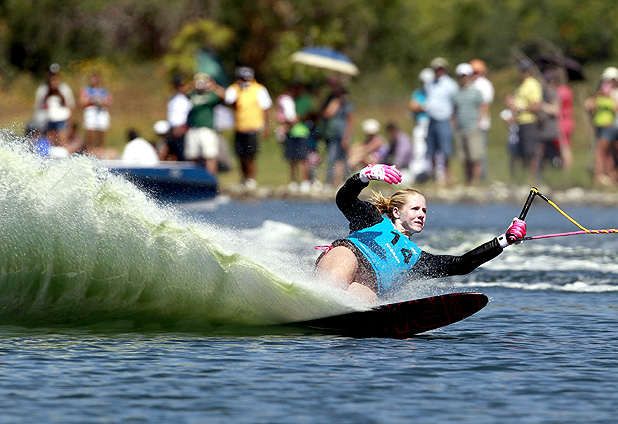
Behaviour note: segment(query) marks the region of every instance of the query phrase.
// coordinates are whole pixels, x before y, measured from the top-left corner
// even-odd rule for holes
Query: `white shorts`
[[[84,108],[83,125],[84,129],[88,130],[101,131],[105,131],[109,129],[110,123],[110,115],[107,109],[100,108],[96,106],[88,106]]]
[[[206,159],[213,159],[217,157],[219,152],[218,139],[217,133],[213,129],[205,127],[199,127],[195,128],[190,128],[186,134],[185,138],[184,155],[187,160]]]

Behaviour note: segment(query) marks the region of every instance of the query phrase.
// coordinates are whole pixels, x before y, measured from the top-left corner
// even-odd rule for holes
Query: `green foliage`
[[[91,28],[83,24],[83,18],[70,0],[49,0],[31,1],[7,0],[4,6],[5,10],[5,22],[8,29],[4,43],[4,48],[8,52],[11,63],[20,69],[25,69],[33,71],[40,71],[47,68],[51,62],[66,62],[75,54],[83,54],[85,45],[81,42],[95,42],[95,37]]]
[[[204,11],[196,8],[195,2],[188,0],[114,0],[110,1],[94,0],[6,0],[0,3],[0,26],[4,35],[0,40],[0,52],[5,60],[13,67],[40,75],[54,62],[64,65],[71,61],[100,56],[153,60],[164,54],[171,39],[186,21],[200,16]]]
[[[510,63],[509,50],[512,46],[525,46],[531,39],[544,38],[555,44],[566,54],[582,61],[609,61],[618,57],[618,11],[613,0],[377,0],[370,2],[363,0],[225,0],[6,0],[0,3],[0,62],[5,79],[12,69],[26,70],[40,75],[53,61],[63,65],[91,57],[126,58],[152,60],[164,57],[169,69],[189,69],[192,51],[197,44],[205,43],[217,51],[226,69],[230,70],[241,64],[253,66],[261,80],[278,87],[293,78],[310,79],[321,75],[289,64],[289,55],[306,45],[327,45],[342,50],[350,56],[363,72],[378,71],[383,65],[395,66],[401,75],[415,74],[435,56],[443,56],[453,63],[480,56],[493,69]]]

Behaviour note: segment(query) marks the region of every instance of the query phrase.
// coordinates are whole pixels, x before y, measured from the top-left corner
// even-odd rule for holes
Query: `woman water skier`
[[[393,166],[379,164],[368,166],[348,179],[338,192],[336,198],[337,205],[349,222],[350,233],[346,238],[337,240],[317,259],[317,270],[336,285],[355,295],[372,302],[399,287],[407,281],[424,278],[433,278],[467,274],[486,262],[498,256],[504,248],[521,240],[527,234],[525,221],[515,218],[505,233],[460,256],[430,254],[420,249],[411,239],[412,235],[421,231],[425,225],[427,208],[425,197],[419,192],[410,188],[397,191],[392,197],[385,197],[380,193],[375,193],[369,202],[357,199],[363,189],[367,187],[370,180],[379,180],[398,185],[402,181],[401,173]]]

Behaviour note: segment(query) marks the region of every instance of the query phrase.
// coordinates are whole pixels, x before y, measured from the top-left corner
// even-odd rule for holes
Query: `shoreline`
[[[460,203],[483,204],[505,204],[522,205],[526,200],[530,192],[530,186],[511,186],[502,182],[496,182],[488,185],[473,187],[460,185],[446,186],[420,186],[420,190],[429,202],[434,202],[455,204]],[[237,184],[220,188],[218,194],[228,196],[235,200],[259,200],[272,199],[296,201],[321,202],[334,202],[337,190],[333,188],[327,188],[313,189],[304,193],[288,190],[287,186],[259,186],[255,189],[249,190]],[[553,189],[541,184],[536,186],[540,192],[559,205],[588,205],[600,207],[618,207],[618,191],[614,190],[589,189],[580,187],[574,187],[566,189]],[[366,188],[361,195],[370,197],[372,190],[380,190],[386,195],[390,195],[396,191],[392,186]]]

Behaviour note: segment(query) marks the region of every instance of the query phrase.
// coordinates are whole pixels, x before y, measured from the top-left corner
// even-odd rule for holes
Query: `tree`
[[[189,40],[192,36],[180,33],[201,20],[223,30],[227,41],[216,48],[225,67],[229,69],[242,64],[254,67],[261,79],[278,84],[300,73],[287,59],[292,53],[302,47],[312,45],[327,45],[343,51],[365,72],[379,72],[382,67],[403,74],[415,73],[435,56],[445,56],[453,63],[480,56],[493,68],[509,63],[510,46],[525,44],[528,40],[541,37],[555,44],[568,55],[582,61],[608,61],[618,59],[618,11],[613,0],[443,0],[438,2],[422,0],[311,0],[147,0],[4,0],[0,5],[0,50],[4,61],[17,69],[40,73],[52,62],[65,63],[104,55],[109,60],[157,60],[166,55],[180,65],[179,48],[174,40],[176,36]],[[203,27],[209,42],[215,42],[219,32]]]

